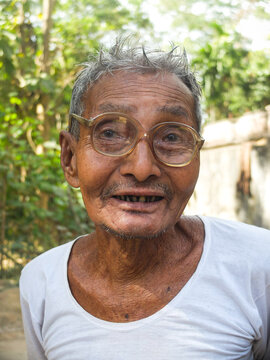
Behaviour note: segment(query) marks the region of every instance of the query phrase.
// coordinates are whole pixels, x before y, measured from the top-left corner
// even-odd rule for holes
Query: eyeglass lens
[[[162,161],[172,164],[183,164],[189,161],[191,158],[195,149],[196,142],[194,137],[191,131],[187,128],[173,124],[170,124],[159,127],[155,133],[153,139],[153,147],[157,157]]]
[[[107,115],[102,118],[96,125],[93,130],[93,140],[95,148],[103,153],[107,154],[120,155],[126,153],[135,143],[138,131],[134,124],[131,121],[124,117],[116,115]]]
[[[110,115],[105,116],[98,121],[94,127],[92,136],[93,138],[94,147],[103,154],[112,155],[121,155],[126,153],[133,148],[137,140],[138,130],[135,124],[129,119],[119,115]],[[183,164],[190,161],[195,150],[196,142],[194,135],[189,129],[177,124],[167,124],[161,126],[154,130],[153,139],[153,148],[157,157],[162,161],[172,164]]]

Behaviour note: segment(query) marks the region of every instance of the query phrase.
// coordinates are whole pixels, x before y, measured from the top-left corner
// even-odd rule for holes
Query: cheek
[[[183,168],[178,169],[180,170],[178,174],[174,178],[174,183],[177,184],[176,188],[178,193],[180,197],[189,198],[193,192],[195,186],[198,178],[199,172],[199,159],[195,158],[192,163]]]
[[[82,194],[85,201],[89,198],[93,198],[98,196],[101,194],[109,179],[116,170],[117,168],[117,162],[116,160],[97,153],[92,150],[83,154],[79,154],[79,161],[77,161],[78,174],[79,182]]]
[[[172,207],[177,213],[177,217],[176,215],[177,220],[182,214],[193,192],[198,178],[199,172],[199,160],[194,163],[189,165],[185,168],[181,169],[184,170],[178,176],[178,181],[175,183],[177,184],[176,189],[177,192],[176,197],[176,203],[177,204]]]

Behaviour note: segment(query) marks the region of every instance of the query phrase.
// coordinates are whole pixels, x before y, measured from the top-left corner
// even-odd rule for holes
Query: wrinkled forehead
[[[174,74],[161,72],[143,74],[132,72],[120,71],[111,74],[103,75],[92,87],[88,89],[84,96],[84,117],[96,116],[100,113],[112,111],[131,113],[135,116],[142,112],[151,111],[155,111],[166,107],[171,109],[175,109],[175,115],[179,112],[185,112],[190,121],[190,125],[197,127],[194,99],[192,94],[188,87]]]

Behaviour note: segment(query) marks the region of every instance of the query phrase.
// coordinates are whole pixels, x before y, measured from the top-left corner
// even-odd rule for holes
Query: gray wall
[[[194,193],[186,209],[185,214],[198,214],[218,217],[241,221],[268,228],[270,229],[270,105],[263,111],[258,111],[246,114],[240,118],[231,120],[223,120],[205,127],[202,133],[207,142],[201,152],[201,167],[200,176]]]

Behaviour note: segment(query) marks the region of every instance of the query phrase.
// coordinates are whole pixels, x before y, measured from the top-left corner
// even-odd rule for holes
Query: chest
[[[84,283],[81,278],[77,277],[70,270],[69,275],[69,284],[73,296],[81,307],[90,314],[100,319],[113,322],[129,322],[147,318],[165,307],[186,285],[194,272],[199,259],[195,260],[190,267],[180,266],[157,274],[143,280],[136,282],[121,284],[112,284],[105,279],[93,278]]]

